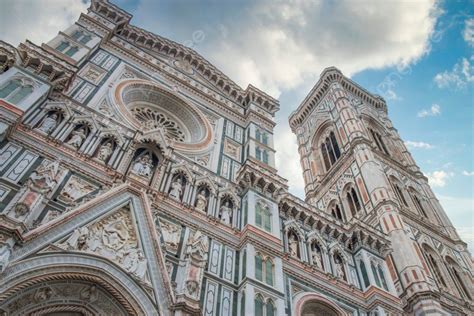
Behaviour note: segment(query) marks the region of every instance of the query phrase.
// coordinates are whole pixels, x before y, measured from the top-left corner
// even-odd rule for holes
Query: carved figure
[[[67,245],[69,249],[78,250],[82,250],[85,248],[87,239],[89,233],[89,229],[86,227],[82,227],[76,229],[66,242],[66,246]]]
[[[132,168],[132,172],[137,175],[147,177],[151,176],[151,175],[153,168],[153,163],[151,158],[149,154],[145,154],[137,159],[134,164]]]
[[[100,147],[97,158],[102,161],[105,163],[112,153],[113,149],[112,148],[112,144],[109,142],[107,142]]]
[[[139,279],[143,279],[145,277],[147,266],[147,261],[144,256],[142,251],[136,248],[132,248],[124,252],[125,257],[123,263],[125,269],[131,273],[135,274]]]
[[[199,230],[194,233],[193,237],[189,239],[187,246],[186,253],[187,255],[197,259],[200,260],[206,260],[207,258],[207,253],[209,248],[207,236],[203,235]]]
[[[165,243],[167,249],[168,248],[172,251],[176,251],[178,248],[179,241],[181,230],[180,226],[173,224],[170,223],[166,221],[162,220],[161,222],[160,220],[160,225]]]
[[[60,198],[63,202],[70,203],[74,202],[78,200],[95,189],[95,187],[91,185],[87,182],[73,175],[68,181],[66,185],[60,193]]]
[[[197,195],[196,200],[197,200],[196,205],[196,210],[204,212],[207,205],[207,198],[205,192],[205,190],[201,190],[201,192]]]
[[[45,118],[41,124],[37,129],[47,134],[48,134],[53,131],[57,124],[58,115],[55,113],[52,114],[52,115],[45,117]]]
[[[86,138],[86,132],[84,128],[81,128],[76,131],[74,131],[72,132],[73,136],[71,137],[67,143],[68,144],[78,148],[82,145],[83,142]]]
[[[8,238],[10,239],[6,239],[6,241],[2,241],[0,244],[0,273],[2,273],[5,269],[8,266],[10,257],[12,250],[13,244],[14,242],[12,238]],[[0,236],[2,239],[5,237],[1,236]]]
[[[102,240],[104,245],[114,250],[117,250],[123,247],[128,240],[129,236],[127,228],[125,224],[122,220],[118,220],[111,223],[104,225],[102,236]]]
[[[298,258],[298,240],[294,234],[290,234],[289,241],[289,245],[290,255],[295,258]]]
[[[88,286],[82,289],[80,293],[80,298],[83,300],[90,302],[94,302],[98,299],[99,293],[98,295],[98,290],[96,285],[90,285],[92,286]]]
[[[336,272],[337,276],[338,277],[344,280],[345,280],[345,274],[342,260],[340,259],[335,259],[336,268]]]
[[[220,211],[220,216],[221,222],[227,225],[230,225],[232,220],[232,208],[230,208],[230,204],[229,201],[226,201],[224,205],[221,206]]]
[[[171,185],[170,197],[178,201],[180,201],[183,190],[183,187],[181,178],[178,177]]]
[[[312,255],[313,264],[319,269],[323,269],[322,258],[321,252],[315,247],[313,250]]]

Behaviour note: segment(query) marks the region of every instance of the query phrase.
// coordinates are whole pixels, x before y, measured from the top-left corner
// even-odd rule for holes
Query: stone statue
[[[169,250],[175,253],[178,249],[179,241],[181,234],[181,226],[173,224],[164,220],[161,220],[160,223],[161,230],[165,244],[165,247]]]
[[[294,234],[290,234],[289,241],[289,245],[290,255],[295,258],[298,258],[298,240]]]
[[[336,268],[336,272],[337,276],[338,277],[344,280],[345,280],[345,275],[344,270],[343,263],[341,259],[335,259]]]
[[[136,159],[132,168],[132,172],[137,175],[147,177],[151,176],[153,168],[153,163],[151,158],[149,154],[148,153]]]
[[[224,205],[221,206],[219,214],[220,216],[221,222],[227,225],[229,225],[231,224],[232,216],[232,208],[231,210],[229,201],[226,201]]]
[[[42,123],[41,124],[37,129],[47,134],[48,134],[53,131],[57,124],[58,115],[55,113],[54,113],[50,116],[46,116]]]
[[[206,212],[205,207],[206,209],[207,203],[207,199],[205,190],[201,190],[200,194],[199,192],[196,198],[197,202],[196,203],[196,210],[204,212]]]
[[[181,178],[179,176],[171,185],[170,197],[171,197],[176,200],[179,201],[181,200],[181,196],[183,191],[183,187]]]
[[[72,136],[67,143],[68,144],[74,146],[75,148],[79,148],[81,146],[83,142],[86,138],[86,133],[85,129],[81,127],[77,131],[73,131],[72,134]]]
[[[203,235],[199,230],[194,233],[194,235],[188,241],[187,247],[186,250],[186,255],[194,258],[198,260],[207,260],[207,253],[209,249],[209,245],[207,236]]]
[[[106,162],[112,153],[113,149],[112,148],[112,144],[109,142],[106,143],[102,145],[101,146],[98,152],[97,158],[103,162]]]
[[[143,279],[145,276],[147,268],[147,261],[144,256],[142,250],[135,248],[131,248],[124,252],[125,257],[123,263],[125,269],[131,273],[135,274],[139,279]]]
[[[322,270],[323,268],[321,252],[315,247],[312,252],[312,257],[313,263],[318,269]]]

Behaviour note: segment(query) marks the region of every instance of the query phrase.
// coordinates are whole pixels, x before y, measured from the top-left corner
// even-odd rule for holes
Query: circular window
[[[118,84],[114,94],[114,98],[119,110],[126,120],[132,125],[143,132],[147,132],[160,131],[164,135],[168,142],[178,149],[187,150],[197,150],[205,148],[211,143],[212,137],[212,131],[209,123],[206,117],[196,108],[172,93],[163,89],[152,82],[134,79],[129,79]]]

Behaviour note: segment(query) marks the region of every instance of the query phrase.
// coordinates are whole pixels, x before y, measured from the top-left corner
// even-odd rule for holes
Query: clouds
[[[438,104],[434,104],[428,109],[424,109],[417,114],[418,117],[423,118],[429,116],[437,116],[441,114],[441,108]]]
[[[81,12],[86,12],[88,5],[85,1],[71,0],[50,0],[46,1],[24,0],[3,0],[1,3],[2,9],[0,12],[0,28],[2,31],[2,40],[14,45],[17,45],[27,39],[32,40],[35,44],[39,44],[49,41],[61,31],[72,25],[78,18]]]
[[[465,170],[463,172],[462,170],[462,175],[470,177],[474,176],[474,171],[470,172]]]
[[[466,88],[470,84],[474,82],[474,66],[472,63],[474,60],[474,55],[469,58],[464,57],[457,63],[453,67],[451,71],[445,71],[436,75],[433,80],[439,88],[449,88],[459,90]]]
[[[432,149],[434,146],[428,143],[423,142],[419,141],[420,142],[414,141],[405,141],[405,145],[410,149]]]
[[[465,41],[469,46],[474,47],[474,18],[470,18],[465,21],[465,27],[463,31],[463,37]]]
[[[428,179],[429,183],[432,187],[443,187],[445,186],[448,179],[454,176],[454,173],[441,170],[437,171],[435,171],[431,173],[427,173],[426,175]]]

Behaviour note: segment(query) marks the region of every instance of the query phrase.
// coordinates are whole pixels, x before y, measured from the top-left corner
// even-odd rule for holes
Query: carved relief
[[[165,244],[166,250],[175,253],[177,252],[181,235],[182,227],[176,224],[174,224],[170,222],[163,219],[160,219],[160,225],[161,231]]]
[[[79,201],[79,200],[99,188],[98,187],[83,179],[73,174],[68,180],[64,187],[62,189],[57,198],[58,200],[67,204],[72,205]]]
[[[134,227],[134,223],[129,208],[125,207],[90,226],[77,228],[65,241],[59,243],[58,246],[68,250],[76,250],[89,252],[103,256],[117,263],[141,281],[149,282],[146,275],[147,271],[147,261],[139,244]]]

